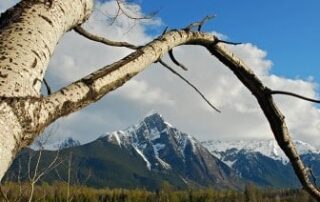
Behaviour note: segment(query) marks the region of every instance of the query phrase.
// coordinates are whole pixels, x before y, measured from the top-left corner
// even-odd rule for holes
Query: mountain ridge
[[[131,145],[134,149],[142,158],[146,163],[146,167],[150,170],[154,170],[162,172],[166,170],[171,169],[176,172],[185,179],[193,181],[198,181],[200,185],[217,185],[217,181],[222,186],[229,186],[230,182],[226,182],[224,179],[232,178],[236,176],[232,176],[233,171],[221,162],[215,157],[205,148],[201,145],[200,141],[189,135],[180,131],[164,120],[161,114],[155,113],[145,117],[143,120],[132,126],[124,130],[115,131],[106,134],[99,138],[105,138],[110,142],[121,147],[129,148]]]
[[[213,141],[201,142],[212,154],[216,156],[222,161],[235,170],[237,174],[247,181],[252,182],[259,186],[265,187],[286,188],[295,188],[302,187],[288,159],[278,145],[275,140],[252,140],[248,141]],[[320,154],[317,148],[304,142],[297,140],[292,141],[295,143],[302,159],[307,167],[311,168],[313,172],[317,177],[320,173]]]
[[[222,158],[221,153],[230,150],[238,150],[238,151],[242,150],[245,152],[252,153],[256,152],[260,153],[265,156],[266,156],[275,160],[279,160],[283,162],[283,164],[287,164],[289,161],[288,159],[277,143],[275,139],[267,139],[265,140],[242,140],[238,141],[228,140],[224,141],[222,140],[210,140],[201,142],[209,151],[220,159]],[[315,154],[320,154],[320,150],[313,146],[300,140],[293,140],[294,145],[295,144],[298,151],[301,155],[310,153]],[[226,162],[228,165],[232,162]]]
[[[103,187],[116,187],[129,188],[142,187],[154,190],[160,187],[163,182],[167,182],[173,186],[180,189],[191,187],[213,187],[223,189],[241,189],[245,183],[252,182],[259,186],[282,188],[286,187],[297,188],[300,184],[289,162],[274,140],[225,141],[212,141],[201,142],[190,135],[179,130],[166,121],[159,113],[150,114],[140,121],[125,129],[106,133],[93,141],[82,145],[77,141],[68,137],[61,145],[60,150],[52,151],[43,150],[42,155],[44,160],[42,168],[49,164],[57,152],[68,162],[72,155],[72,163],[76,171],[71,178],[80,181],[90,175],[90,179],[86,181],[88,186]],[[308,167],[312,169],[315,175],[320,175],[320,154],[318,149],[306,143],[296,140],[297,147],[301,153],[301,157]],[[7,175],[9,177],[16,176],[20,172],[20,168],[24,169],[28,168],[28,155],[37,156],[37,151],[30,149],[23,151],[14,162]],[[59,176],[52,174],[45,177],[44,181],[51,182],[60,178],[67,179],[67,165],[61,165],[58,169]],[[34,161],[29,165],[35,165]],[[19,165],[21,161],[23,165]]]
[[[92,142],[80,145],[75,141],[70,139],[66,140],[66,147],[60,147],[61,150],[51,151],[43,150],[41,155],[44,161],[40,167],[44,167],[50,164],[56,152],[67,162],[72,158],[72,167],[76,170],[71,178],[75,181],[80,181],[90,174],[90,179],[86,181],[87,185],[97,187],[119,187],[128,188],[143,187],[154,190],[160,187],[162,183],[167,182],[176,188],[201,187],[213,187],[221,189],[241,189],[243,185],[233,170],[213,155],[197,140],[193,137],[175,128],[164,120],[160,114],[156,113],[148,116],[138,123],[126,129],[107,133]],[[37,156],[37,151],[30,149],[21,152],[20,156],[13,163],[7,174],[8,178],[16,176],[20,173],[27,173],[26,169],[21,172],[20,168],[24,169],[28,168],[28,155]],[[67,179],[68,164],[58,166],[54,173],[44,177],[43,181],[52,182],[58,178]],[[35,159],[30,164],[33,168],[36,163]],[[26,175],[20,179],[27,179]]]

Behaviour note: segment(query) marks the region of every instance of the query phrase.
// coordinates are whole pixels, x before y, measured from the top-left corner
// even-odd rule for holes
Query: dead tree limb
[[[49,85],[46,79],[44,77],[43,81],[47,90],[47,95],[51,95],[52,93],[51,87]]]
[[[306,97],[298,94],[286,91],[272,90],[270,92],[271,95],[281,94],[279,95],[286,95],[295,97],[301,99],[311,102],[318,103],[320,103],[320,100],[315,99]]]
[[[305,190],[309,192],[313,197],[320,201],[320,193],[318,189],[310,181],[310,174],[308,170],[301,159],[297,150],[291,138],[287,127],[285,122],[285,118],[274,102],[271,93],[270,95],[271,90],[264,85],[261,81],[245,64],[245,63],[229,51],[226,47],[221,44],[214,43],[206,48],[224,64],[232,70],[237,77],[251,92],[254,95],[258,102],[268,121],[275,138],[277,142],[280,147],[284,152],[289,159],[293,167],[296,174]]]
[[[79,34],[93,41],[105,44],[105,45],[117,47],[125,47],[130,49],[134,49],[134,50],[138,48],[139,47],[132,44],[125,42],[121,42],[113,41],[103,37],[95,35],[87,31],[83,28],[80,26],[77,27],[73,29]]]
[[[173,53],[173,49],[172,49],[168,51],[169,55],[169,56],[173,63],[180,67],[184,70],[186,71],[189,69],[186,67],[176,59]]]

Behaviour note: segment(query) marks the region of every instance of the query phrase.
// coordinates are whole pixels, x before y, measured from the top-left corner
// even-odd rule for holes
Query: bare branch
[[[141,20],[150,19],[154,17],[157,13],[158,12],[154,12],[150,14],[147,16],[138,16],[140,17],[130,15],[125,9],[125,8],[122,7],[125,6],[125,1],[122,2],[121,0],[116,0],[118,7],[117,16],[115,18],[119,15],[119,11],[124,14],[127,18],[135,20]]]
[[[42,152],[43,148],[42,147],[39,151],[39,153],[35,167],[34,172],[32,179],[32,181],[35,181],[36,183],[36,179],[38,175],[39,167],[42,156]]]
[[[160,59],[158,62],[161,64],[174,74],[176,75],[184,81],[196,91],[205,101],[208,105],[216,111],[220,113],[221,111],[214,106],[202,93],[200,90],[189,81],[176,71],[163,61]]]
[[[217,42],[217,43],[221,43],[233,45],[241,45],[242,43],[237,42],[233,42],[222,40],[219,39]]]
[[[48,83],[44,77],[43,81],[46,87],[47,91],[47,95],[51,95],[52,93],[52,91]]]
[[[110,25],[113,25],[120,14],[121,10],[118,5],[118,7],[116,15],[114,17],[112,17],[112,21],[111,21]],[[119,4],[118,4],[119,5]]]
[[[272,90],[271,89],[270,94],[274,95],[275,94],[286,95],[291,96],[302,99],[308,101],[316,103],[320,103],[320,100],[310,98],[300,95],[298,95],[298,94],[286,91]]]
[[[173,49],[171,49],[170,51],[169,49],[169,53],[168,51],[170,59],[174,62],[173,63],[180,67],[184,70],[187,71],[188,70],[184,65],[177,61],[173,54]]]
[[[55,157],[51,163],[43,170],[38,174],[38,177],[37,175],[34,181],[37,182],[46,174],[50,172],[52,170],[59,166],[62,162],[62,160],[58,161],[59,159],[59,154],[60,150],[58,150],[56,155],[55,156]]]
[[[171,49],[168,51],[169,55],[169,56],[173,63],[180,67],[184,70],[186,71],[189,69],[187,68],[177,60],[176,59],[173,53],[173,49]],[[159,38],[160,39],[162,39],[165,33],[166,35],[168,28],[169,27],[166,27]]]
[[[311,183],[309,178],[310,174],[307,170],[303,162],[300,157],[298,152],[291,138],[282,113],[280,111],[274,102],[270,93],[270,91],[252,71],[242,61],[229,51],[226,47],[221,44],[214,43],[206,48],[214,55],[224,64],[231,69],[238,78],[251,92],[256,98],[261,108],[269,122],[271,128],[273,132],[275,138],[280,147],[285,153],[289,159],[297,176],[305,189],[314,197],[318,200],[320,200],[320,193],[318,189]]]
[[[161,35],[161,37],[166,33],[167,33],[169,27],[167,26],[166,26]]]
[[[118,42],[110,40],[100,36],[95,35],[87,31],[83,28],[81,26],[77,26],[79,27],[74,28],[75,31],[82,36],[96,42],[99,42],[109,46],[120,47],[125,47],[130,49],[134,49],[134,50],[138,48],[139,47],[132,44],[125,42]]]
[[[192,23],[185,28],[185,30],[190,31],[194,28],[197,28],[198,31],[201,31],[202,26],[208,21],[216,17],[216,15],[207,15],[209,16],[205,16],[201,21]]]

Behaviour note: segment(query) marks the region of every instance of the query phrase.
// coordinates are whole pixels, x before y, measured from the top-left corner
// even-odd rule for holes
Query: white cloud
[[[84,141],[89,141],[108,131],[125,128],[140,119],[152,109],[163,114],[166,119],[183,131],[202,139],[226,139],[273,138],[269,126],[255,99],[251,94],[237,79],[230,70],[213,57],[203,48],[191,46],[175,48],[175,56],[190,68],[189,72],[180,72],[200,88],[223,113],[219,114],[214,111],[190,88],[174,75],[158,64],[153,65],[122,87],[111,93],[97,103],[60,121],[59,126],[63,132],[62,136],[73,136]],[[55,90],[63,86],[123,57],[131,51],[126,49],[108,47],[88,40],[72,32],[64,37],[57,48],[50,64],[47,78]],[[313,82],[312,78],[307,80],[285,78],[271,74],[272,62],[267,59],[267,52],[249,43],[237,46],[228,46],[232,51],[244,60],[263,81],[270,88],[280,90],[287,90],[313,97],[317,96],[317,84]],[[109,26],[107,16],[115,13],[115,3],[106,2],[96,4],[96,12],[86,25],[87,29],[114,40],[128,41],[137,44],[144,44],[153,38],[146,33],[146,24],[158,24],[162,22],[158,19],[147,23],[136,22],[135,27],[122,15],[113,26]],[[310,103],[286,96],[275,95],[276,100],[280,108],[284,112],[290,130],[296,138],[315,144],[320,144],[318,136],[320,129],[320,110]],[[5,8],[9,1],[0,2],[0,8]],[[140,7],[134,5],[135,13],[141,13]],[[224,38],[228,37],[220,34]]]
[[[123,97],[124,99],[128,99],[134,102],[141,102],[145,104],[154,105],[168,105],[173,106],[174,102],[165,91],[158,88],[157,87],[151,88],[150,87],[146,81],[140,80],[131,79],[126,85],[125,88],[122,89],[118,95],[119,96]]]

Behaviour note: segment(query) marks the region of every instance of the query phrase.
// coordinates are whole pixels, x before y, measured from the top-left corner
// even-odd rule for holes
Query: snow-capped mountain
[[[212,186],[226,187],[235,186],[233,181],[235,177],[235,173],[230,168],[215,157],[197,140],[193,137],[176,129],[170,124],[164,121],[163,117],[160,114],[156,113],[148,116],[135,125],[126,129],[109,133],[99,138],[105,138],[109,142],[119,146],[121,148],[137,154],[143,159],[148,170],[155,172],[174,172],[181,176],[184,181],[203,186],[211,185]]]
[[[246,153],[254,153],[256,152],[275,160],[279,160],[283,162],[283,164],[288,164],[288,159],[275,140],[251,140],[229,141],[224,141],[214,140],[201,142],[210,152],[223,161],[229,165],[233,165],[231,164],[235,162],[232,162],[224,159],[232,153],[242,151]],[[314,154],[319,154],[320,152],[317,148],[307,143],[303,142],[299,140],[293,140],[294,144],[295,144],[297,149],[301,155],[313,153]]]
[[[278,145],[275,140],[250,140],[246,141],[210,141],[202,142],[203,145],[208,148],[210,152],[232,168],[245,180],[253,182],[258,185],[262,186],[279,187],[299,187],[300,184],[292,169],[291,165],[288,161],[288,159]],[[320,160],[320,151],[311,145],[298,140],[295,140],[294,142],[302,158],[307,166],[311,168],[316,175],[320,174],[320,169],[318,169]]]
[[[300,184],[287,158],[274,140],[225,141],[212,141],[200,142],[192,136],[182,132],[164,120],[160,114],[156,113],[147,116],[136,124],[124,130],[120,130],[104,134],[94,141],[81,145],[78,141],[68,138],[48,151],[44,150],[42,154],[46,162],[51,162],[55,150],[60,147],[59,155],[63,159],[70,159],[70,152],[72,152],[73,165],[77,168],[75,179],[87,178],[89,170],[91,176],[86,185],[100,187],[123,187],[127,188],[144,187],[151,189],[158,189],[164,181],[168,182],[173,186],[179,188],[194,187],[239,188],[249,181],[261,186],[274,187],[299,187]],[[315,176],[320,176],[320,153],[318,149],[301,141],[294,141],[306,165],[311,168]],[[7,176],[16,176],[20,167],[25,168],[29,166],[19,166],[19,162],[27,162],[32,148],[19,155],[20,160],[15,160]],[[62,166],[59,174],[68,176]],[[57,176],[51,175],[47,180],[55,180]]]
[[[60,150],[72,147],[79,146],[81,145],[80,141],[75,139],[71,137],[68,137],[62,140],[48,143],[49,142],[38,140],[40,141],[36,141],[30,146],[28,147],[34,150],[49,150],[53,151]]]
[[[80,141],[76,140],[71,137],[69,137],[67,138],[59,144],[58,143],[58,147],[60,150],[63,149],[74,147],[79,146],[81,145]]]

